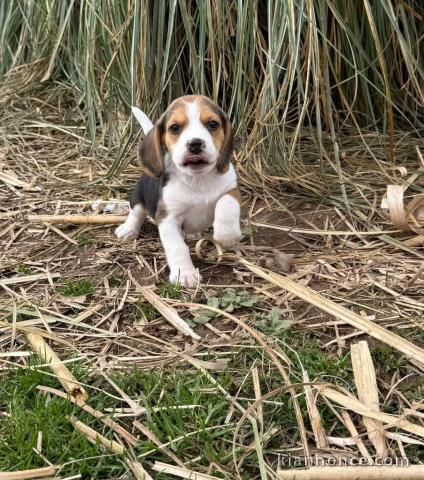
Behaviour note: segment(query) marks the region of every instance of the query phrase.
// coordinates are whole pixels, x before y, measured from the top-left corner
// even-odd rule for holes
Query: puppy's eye
[[[181,129],[181,126],[177,124],[173,124],[169,127],[169,131],[173,134],[177,134],[180,133]]]
[[[215,130],[219,127],[219,123],[216,121],[212,120],[207,123],[207,126],[210,131],[211,130]]]

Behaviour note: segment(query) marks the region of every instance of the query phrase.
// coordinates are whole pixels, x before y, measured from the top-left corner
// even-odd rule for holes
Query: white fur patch
[[[159,224],[159,231],[161,240],[165,250],[168,265],[170,269],[170,275],[169,280],[174,283],[180,283],[184,286],[189,287],[193,287],[197,285],[201,278],[198,271],[194,266],[192,262],[188,246],[185,244],[180,224],[178,219],[173,217],[169,218],[168,217]]]
[[[237,201],[232,197],[224,194],[237,186],[237,176],[232,164],[226,173],[220,173],[215,170],[202,175],[191,176],[183,173],[171,162],[169,166],[169,180],[162,192],[162,198],[167,214],[165,218],[159,225],[160,237],[165,250],[170,271],[170,282],[180,282],[183,286],[195,287],[201,279],[191,260],[189,249],[184,240],[184,233],[195,233],[205,231],[213,224],[220,242],[225,246],[233,246],[241,237],[239,223],[240,207]]]
[[[201,276],[198,270],[192,266],[188,269],[184,270],[180,269],[174,269],[170,271],[169,281],[172,283],[179,283],[183,286],[190,288],[193,288],[198,286],[201,280]]]
[[[228,248],[234,246],[242,238],[240,227],[240,206],[238,201],[232,196],[227,194],[220,198],[216,205],[215,212],[214,225],[213,223],[214,233],[213,237],[221,246]]]
[[[199,233],[211,227],[214,221],[215,209],[218,200],[227,192],[237,187],[237,176],[234,168],[231,164],[227,172],[223,173],[216,172],[216,169],[203,175],[192,176],[183,173],[174,166],[171,162],[169,166],[169,180],[162,192],[162,199],[169,218],[176,218],[185,233]]]
[[[140,205],[135,205],[133,209],[131,209],[127,218],[125,222],[115,229],[115,233],[118,239],[127,240],[135,239],[139,236],[140,229],[145,219],[146,215],[144,208]]]
[[[147,135],[149,132],[154,126],[150,119],[147,116],[147,115],[138,108],[134,106],[131,109],[134,116],[137,120],[141,126],[145,135]]]

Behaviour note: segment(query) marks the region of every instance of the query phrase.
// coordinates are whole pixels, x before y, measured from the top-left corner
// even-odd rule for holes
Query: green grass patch
[[[18,265],[16,271],[17,269],[17,272],[23,275],[28,275],[32,273],[32,271],[30,267],[23,263],[22,263]]]
[[[38,432],[42,432],[42,454],[56,465],[61,465],[70,461],[63,471],[68,475],[74,475],[79,473],[87,478],[114,478],[125,473],[125,467],[116,458],[108,456],[102,457],[100,448],[88,442],[86,438],[74,429],[67,419],[68,415],[75,415],[90,426],[94,426],[93,418],[84,413],[70,402],[58,397],[45,395],[36,388],[40,384],[58,388],[57,381],[41,369],[37,370],[19,368],[11,371],[1,378],[0,385],[1,394],[0,409],[8,415],[0,418],[0,471],[12,471],[46,466],[45,462],[34,450],[37,445]],[[95,423],[95,428],[108,438],[112,438],[110,430]],[[79,368],[77,374],[80,380],[87,380],[87,375]],[[95,395],[92,402],[95,406],[98,402]]]
[[[203,473],[212,462],[219,464],[230,471],[234,470],[232,443],[235,426],[242,415],[236,410],[227,418],[231,405],[217,385],[226,391],[247,409],[255,399],[251,369],[254,364],[258,368],[263,393],[283,387],[284,382],[278,370],[260,347],[248,346],[235,348],[229,356],[229,366],[223,371],[211,371],[206,375],[186,364],[181,367],[146,371],[135,368],[108,373],[115,383],[146,411],[138,419],[184,462],[195,460],[190,467]],[[102,423],[68,401],[53,395],[47,396],[37,389],[38,384],[61,388],[55,377],[30,360],[28,368],[9,369],[0,376],[0,411],[6,415],[0,415],[0,472],[45,466],[45,462],[35,451],[38,432],[42,432],[42,455],[55,465],[65,465],[61,473],[62,477],[80,474],[85,478],[121,478],[127,470],[122,457],[102,451],[100,445],[93,445],[80,433],[76,432],[68,420],[69,415],[73,415],[106,437],[113,438],[112,432]],[[349,355],[339,356],[323,350],[317,338],[291,328],[279,331],[277,336],[269,337],[270,346],[275,342],[285,346],[284,351],[294,363],[289,373],[292,383],[302,382],[299,360],[314,381],[340,384],[354,392],[353,379]],[[264,454],[269,464],[277,460],[276,451],[299,446],[300,438],[292,399],[287,391],[275,395],[262,405],[266,429],[276,428],[276,432],[264,448]],[[69,367],[77,379],[85,384],[90,396],[89,404],[97,410],[128,408],[128,403],[116,399],[116,392],[104,378],[86,366],[70,362]],[[134,453],[147,469],[156,461],[173,462],[141,433]],[[392,360],[391,353],[379,345],[371,351],[377,370],[377,378],[387,373],[387,368],[381,369],[380,361],[387,363],[390,375],[398,368],[400,375],[405,375],[405,368]],[[335,436],[344,436],[348,434],[327,405],[318,398],[318,405],[325,430]],[[245,420],[237,438],[236,458],[240,459],[247,451],[240,445],[248,445],[254,440],[250,423]],[[241,474],[243,480],[255,478],[259,474],[256,452],[252,450],[246,455]],[[412,400],[418,389],[424,389],[422,382],[398,386]],[[300,388],[298,399],[306,427],[310,429],[305,400]],[[132,425],[133,416],[116,418],[118,422],[137,435],[138,431]],[[406,446],[411,462],[420,458],[420,451]],[[391,411],[391,404],[384,404],[384,411]],[[164,480],[172,478],[162,475],[155,477]],[[217,360],[212,355],[201,360]],[[218,471],[211,471],[211,475],[222,476]]]
[[[171,299],[175,299],[177,300],[182,299],[183,295],[182,287],[180,284],[176,283],[165,282],[161,282],[158,286],[156,292],[159,296]]]
[[[90,246],[93,242],[92,238],[86,233],[80,233],[76,238],[77,243],[79,248]]]
[[[73,297],[78,296],[88,295],[92,294],[94,290],[91,280],[87,279],[82,279],[78,280],[69,280],[61,287],[60,292],[65,296]]]
[[[62,475],[75,475],[79,473],[85,478],[117,478],[125,473],[126,468],[119,456],[104,453],[99,445],[91,445],[81,433],[76,432],[68,420],[69,415],[73,415],[108,438],[112,438],[112,432],[100,422],[68,401],[53,395],[48,397],[37,389],[38,384],[60,388],[55,378],[33,365],[28,369],[19,368],[10,371],[0,379],[1,398],[0,410],[7,414],[0,417],[0,471],[7,471],[45,466],[45,462],[35,451],[38,433],[42,432],[42,453],[48,460],[57,465],[67,464],[61,472]],[[181,458],[192,458],[195,451],[202,457],[200,463],[206,466],[211,462],[219,462],[224,456],[228,461],[231,457],[232,426],[224,423],[229,406],[223,395],[218,392],[207,378],[197,372],[180,369],[168,371],[158,370],[146,373],[134,368],[123,374],[112,375],[113,380],[129,395],[146,408],[146,415],[139,419],[165,443],[170,441],[170,448]],[[90,405],[97,409],[127,407],[125,403],[118,402],[107,393],[116,394],[103,380],[90,378],[88,370],[74,365],[71,369],[80,381],[87,382],[101,390],[90,389]],[[141,435],[137,455],[145,456],[144,464],[148,466],[155,460],[170,461],[153,444]],[[219,382],[226,388],[231,388],[232,380],[230,375],[225,372],[218,375]],[[124,418],[121,422],[131,429],[131,419]]]
[[[151,304],[147,302],[140,299],[135,303],[134,304],[134,309],[136,313],[137,318],[141,319],[142,322],[145,323],[154,319],[157,317],[158,313],[154,306]]]

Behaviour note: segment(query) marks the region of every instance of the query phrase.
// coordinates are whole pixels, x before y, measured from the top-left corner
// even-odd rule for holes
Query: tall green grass
[[[329,139],[333,149],[340,132],[351,127],[367,129],[392,136],[397,127],[420,133],[423,127],[424,81],[423,43],[424,33],[424,10],[421,0],[153,0],[7,0],[0,3],[0,81],[8,94],[58,83],[71,87],[79,118],[86,122],[87,136],[115,143],[126,139],[129,131],[117,128],[118,123],[129,117],[129,106],[135,103],[155,118],[173,98],[195,91],[212,97],[227,111],[250,147],[265,139],[272,151],[281,152],[284,162],[292,163],[298,142],[312,127],[318,150],[325,158],[324,140]],[[388,150],[387,161],[393,160]]]

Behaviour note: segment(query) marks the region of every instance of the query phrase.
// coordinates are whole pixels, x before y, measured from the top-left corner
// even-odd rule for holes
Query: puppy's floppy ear
[[[220,110],[221,115],[221,119],[223,123],[224,133],[224,138],[219,155],[217,162],[217,168],[220,173],[223,173],[227,171],[229,167],[229,163],[234,149],[234,139],[231,122],[225,114]]]
[[[143,172],[149,176],[158,178],[162,176],[163,172],[163,145],[164,123],[164,117],[163,115],[144,138],[138,142],[138,156]]]

